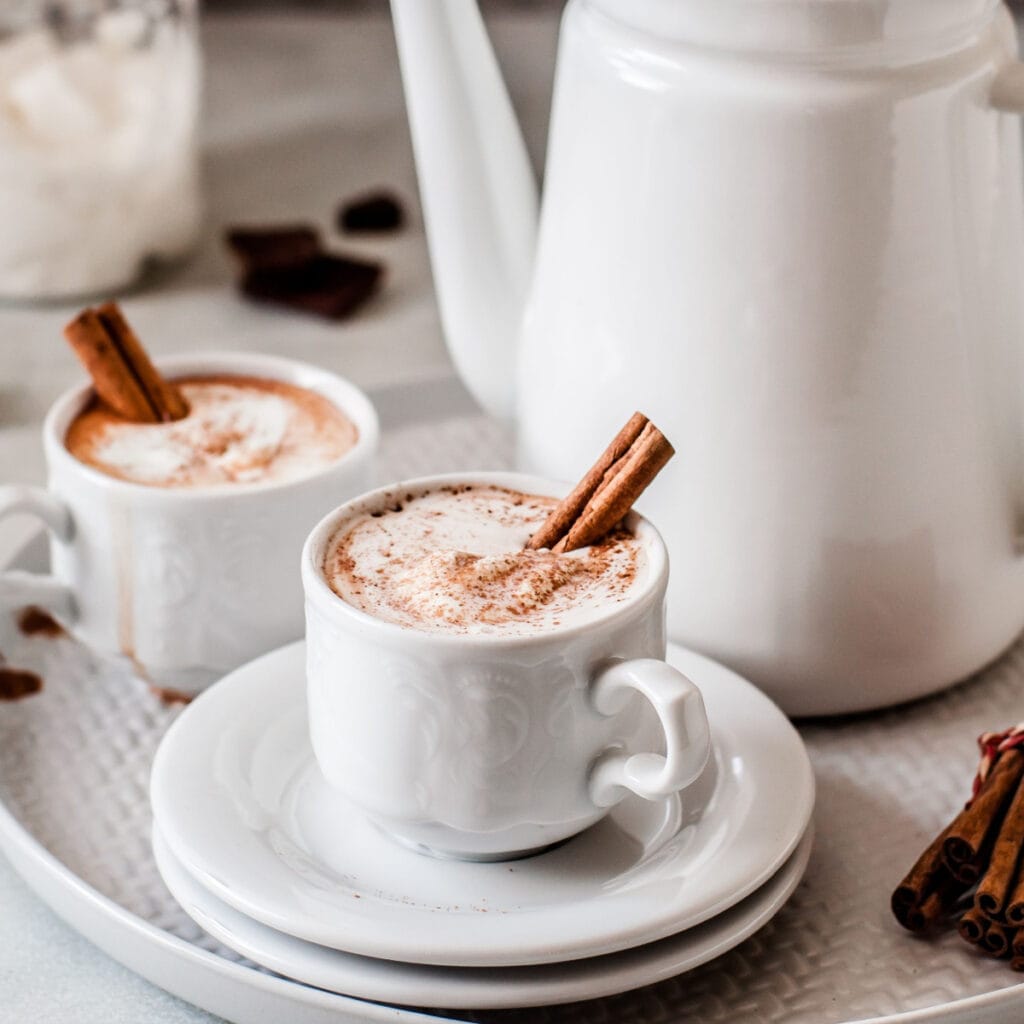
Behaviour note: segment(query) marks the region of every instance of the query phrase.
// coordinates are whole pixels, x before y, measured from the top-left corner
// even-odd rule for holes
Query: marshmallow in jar
[[[200,218],[196,129],[200,82],[200,63],[195,0],[35,0],[0,6],[0,224],[0,299],[48,299],[106,293],[132,283],[149,261],[171,260],[184,254],[195,240]]]

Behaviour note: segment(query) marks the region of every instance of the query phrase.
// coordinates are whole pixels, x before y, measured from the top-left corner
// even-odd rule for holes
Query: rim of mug
[[[64,464],[96,486],[127,493],[140,500],[167,501],[192,501],[264,494],[321,479],[363,457],[371,457],[378,445],[380,430],[378,414],[369,397],[348,379],[314,364],[288,357],[245,351],[216,350],[177,354],[153,359],[155,366],[176,376],[225,373],[267,379],[306,388],[329,400],[357,426],[358,435],[355,444],[337,459],[310,473],[296,478],[230,485],[209,485],[198,487],[178,487],[146,484],[110,475],[78,459],[67,449],[64,440],[71,423],[94,393],[92,384],[87,379],[65,390],[52,404],[44,419],[42,429],[44,450],[48,465]]]
[[[379,508],[398,493],[415,492],[423,493],[446,485],[487,484],[553,497],[561,497],[568,493],[573,484],[531,474],[514,471],[486,471],[481,470],[428,475],[390,483],[353,498],[328,513],[313,527],[303,546],[301,570],[306,601],[318,601],[329,613],[347,618],[360,627],[397,641],[438,646],[519,646],[549,642],[563,642],[568,638],[644,613],[649,603],[666,589],[669,569],[668,551],[661,534],[650,520],[632,509],[625,521],[642,542],[648,570],[642,584],[628,600],[585,622],[562,625],[539,632],[515,635],[451,633],[420,630],[376,617],[348,603],[331,589],[322,570],[323,558],[329,543],[346,520],[361,512]]]

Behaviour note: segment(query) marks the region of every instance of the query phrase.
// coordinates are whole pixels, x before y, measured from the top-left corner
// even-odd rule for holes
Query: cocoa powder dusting
[[[0,666],[0,701],[15,701],[39,692],[43,689],[43,679],[33,672]]]
[[[20,613],[17,624],[19,629],[23,635],[28,636],[41,635],[51,637],[56,637],[64,634],[65,630],[47,611],[36,606],[28,606]]]
[[[568,555],[546,550],[524,550],[524,542],[556,504],[555,499],[484,485],[445,486],[397,501],[391,496],[340,536],[324,558],[324,572],[335,593],[364,610],[406,626],[445,631],[514,633],[561,626],[566,615],[581,615],[623,601],[640,574],[639,549],[635,535],[622,524],[585,549]]]
[[[74,418],[65,436],[65,446],[75,458],[112,477],[155,487],[182,487],[240,485],[304,477],[339,459],[358,442],[358,428],[332,401],[317,392],[281,381],[243,375],[211,374],[176,378],[175,384],[187,398],[191,410],[185,418],[161,424],[128,423],[107,406],[94,400]]]

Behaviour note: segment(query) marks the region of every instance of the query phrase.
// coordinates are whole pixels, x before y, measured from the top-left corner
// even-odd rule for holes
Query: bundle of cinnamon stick
[[[636,501],[674,454],[674,449],[658,428],[642,413],[636,411],[574,489],[556,507],[527,543],[527,549],[549,549],[557,553],[570,552],[595,543],[607,534],[623,519]]]
[[[901,925],[919,933],[955,925],[962,938],[993,956],[1011,959],[1012,969],[1024,971],[1024,759],[1024,724],[1002,733],[985,734],[978,740],[983,753],[971,800],[926,849],[891,896],[892,911]]]

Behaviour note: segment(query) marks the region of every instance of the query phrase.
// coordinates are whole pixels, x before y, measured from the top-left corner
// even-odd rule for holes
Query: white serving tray
[[[9,618],[0,616],[0,648],[10,663],[39,671],[47,682],[41,694],[0,706],[0,847],[30,886],[66,921],[122,963],[168,991],[238,1024],[452,1020],[573,1024],[583,1021],[805,1024],[870,1021],[874,1024],[1001,1024],[1024,1019],[1024,987],[1006,964],[980,955],[953,935],[923,943],[896,927],[888,911],[889,893],[911,862],[962,801],[975,765],[974,736],[1024,718],[1024,649],[1020,646],[970,683],[940,697],[874,716],[808,723],[801,727],[817,773],[816,845],[805,881],[786,908],[762,931],[722,958],[679,978],[620,996],[548,1009],[492,1014],[458,1010],[447,1015],[425,1014],[337,996],[276,977],[239,958],[197,930],[160,883],[149,846],[148,770],[157,742],[177,710],[161,706],[122,664],[101,660],[71,641],[21,637]],[[460,415],[439,422],[401,426],[384,434],[382,478],[509,464],[511,449],[504,432],[480,416]],[[38,537],[13,559],[17,568],[45,568],[45,545]]]

